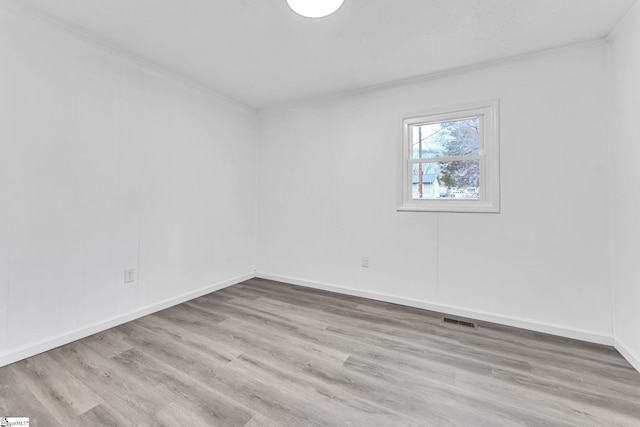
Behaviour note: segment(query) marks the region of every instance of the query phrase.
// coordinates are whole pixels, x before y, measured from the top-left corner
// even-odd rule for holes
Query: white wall
[[[632,327],[640,323],[638,273],[632,269],[640,235],[634,219],[639,203],[634,157],[638,132],[631,123],[638,108],[638,6],[611,46],[615,95],[613,168],[601,159],[607,150],[607,47],[603,44],[584,45],[426,81],[377,89],[263,111],[259,114],[219,96],[201,91],[138,61],[113,52],[43,22],[0,8],[0,350],[1,365],[187,298],[251,276],[257,264],[260,275],[611,344],[612,273],[616,290],[615,315],[618,347],[639,361],[640,339]],[[446,214],[395,212],[399,202],[401,116],[435,107],[494,98],[501,98],[502,213],[498,214]],[[132,286],[122,284],[123,269],[137,267],[139,278]],[[369,269],[359,267],[361,254],[372,257]],[[605,197],[613,191],[613,216]],[[260,138],[259,157],[254,156]]]
[[[604,42],[557,51],[432,80],[339,96],[262,112],[258,169],[259,183],[258,270],[262,276],[420,306],[605,343],[612,343],[609,234],[608,178],[608,166],[602,157],[607,151],[606,102],[607,48]],[[501,214],[443,214],[396,212],[399,200],[401,117],[405,113],[499,97],[501,109]],[[360,255],[370,255],[370,269],[360,267]]]
[[[138,61],[113,52],[45,22],[16,13],[0,5],[0,228],[0,365],[135,316],[182,297],[229,284],[253,274],[255,263],[256,209],[255,204],[256,112],[229,100],[189,86]],[[123,284],[123,269],[138,268],[138,281],[133,284]]]
[[[640,334],[637,329],[640,324],[640,271],[637,266],[640,255],[640,176],[638,172],[640,168],[640,128],[638,124],[638,116],[640,109],[640,4],[637,3],[625,19],[611,45],[613,107],[611,113],[611,124],[613,147],[611,189],[613,193],[612,237],[613,283],[615,294],[615,326],[616,346],[640,371]]]

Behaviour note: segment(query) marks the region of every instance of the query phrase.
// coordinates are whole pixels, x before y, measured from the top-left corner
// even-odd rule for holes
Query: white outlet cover
[[[124,283],[131,283],[135,281],[135,269],[126,269],[124,273]]]

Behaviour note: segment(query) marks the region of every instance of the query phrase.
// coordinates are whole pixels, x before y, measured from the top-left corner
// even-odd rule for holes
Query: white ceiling
[[[255,108],[263,108],[404,79],[473,64],[605,37],[636,0],[347,0],[338,12],[325,19],[302,18],[290,11],[285,0],[16,0],[24,7],[141,57]]]

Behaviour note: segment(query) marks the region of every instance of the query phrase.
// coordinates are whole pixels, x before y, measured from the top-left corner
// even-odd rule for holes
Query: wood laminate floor
[[[476,330],[444,323],[437,313],[258,279],[254,279],[145,317],[0,369],[0,416],[30,416],[31,426],[271,426],[475,426],[640,426],[640,375],[612,348],[481,322]]]

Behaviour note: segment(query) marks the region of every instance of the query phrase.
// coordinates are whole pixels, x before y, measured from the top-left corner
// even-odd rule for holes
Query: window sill
[[[486,202],[481,201],[449,200],[436,200],[438,201],[405,203],[397,208],[397,212],[437,212],[470,213],[499,213],[500,211],[499,206]]]

